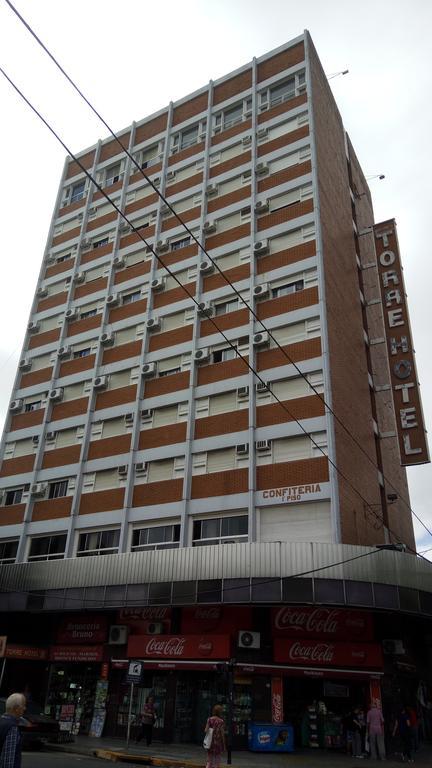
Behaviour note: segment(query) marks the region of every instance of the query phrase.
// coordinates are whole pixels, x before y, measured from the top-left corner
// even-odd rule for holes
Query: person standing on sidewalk
[[[221,705],[215,705],[212,712],[212,716],[208,718],[205,728],[205,734],[211,728],[213,732],[211,744],[207,752],[207,757],[206,768],[220,768],[221,756],[225,749],[225,724],[222,718],[223,708]]]
[[[397,716],[393,730],[393,738],[398,730],[402,744],[402,759],[405,763],[406,759],[410,763],[414,762],[412,753],[413,741],[413,737],[412,724],[410,718],[409,712],[407,707],[403,706]]]
[[[137,737],[136,742],[137,743],[141,741],[145,736],[147,748],[151,745],[153,728],[156,718],[156,713],[154,703],[154,697],[150,695],[146,699],[141,715],[141,730]]]
[[[381,760],[385,760],[386,758],[384,738],[384,720],[379,701],[375,698],[367,714],[367,731],[369,739],[370,751],[370,758],[376,760],[378,755]]]
[[[26,700],[24,695],[19,693],[13,693],[7,699],[5,705],[5,713],[0,719],[0,768],[21,768],[21,736],[18,725],[20,719],[24,713],[26,708]]]

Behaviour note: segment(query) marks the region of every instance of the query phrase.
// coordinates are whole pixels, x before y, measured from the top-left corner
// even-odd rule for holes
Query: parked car
[[[33,748],[42,744],[50,740],[55,740],[59,732],[59,723],[55,720],[45,715],[43,711],[43,707],[34,701],[29,701],[27,705],[24,717],[20,718],[19,726],[23,739],[23,748]],[[6,698],[0,697],[0,716],[5,713],[5,706]]]

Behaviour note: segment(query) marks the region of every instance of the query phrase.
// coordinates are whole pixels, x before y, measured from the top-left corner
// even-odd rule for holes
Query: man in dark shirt
[[[5,709],[5,713],[0,719],[0,768],[21,768],[21,737],[18,726],[19,720],[25,712],[26,706],[26,700],[23,694],[15,693],[10,695],[6,701]]]

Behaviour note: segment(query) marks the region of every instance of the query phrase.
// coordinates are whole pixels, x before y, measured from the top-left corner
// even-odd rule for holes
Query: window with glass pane
[[[218,362],[231,360],[237,357],[235,349],[228,348],[221,350],[215,350],[213,353],[213,361],[214,363]]]
[[[4,506],[8,506],[21,503],[22,496],[23,492],[23,488],[16,489],[7,491],[5,497]]]
[[[77,351],[73,353],[73,356],[76,360],[76,358],[80,358],[84,357],[89,356],[91,352],[91,348],[85,348],[85,349]]]
[[[37,400],[39,401],[35,401],[28,403],[26,403],[24,408],[25,412],[30,412],[35,411],[41,408],[41,404],[42,404],[41,400]]]
[[[97,248],[102,247],[108,244],[109,242],[109,238],[107,237],[108,238],[103,238],[99,240],[93,242],[93,248]]]
[[[68,479],[63,481],[55,482],[49,484],[49,489],[48,498],[53,499],[67,496],[68,484]]]
[[[180,524],[175,525],[157,526],[141,529],[133,530],[132,546],[132,550],[139,551],[160,549],[177,548],[180,536]]]
[[[45,560],[62,559],[64,556],[66,544],[66,534],[58,535],[43,537],[36,537],[31,540],[30,549],[28,559],[30,561]]]
[[[238,299],[234,299],[217,305],[215,307],[215,315],[221,315],[229,313],[238,309]]]
[[[294,282],[282,285],[272,289],[272,298],[275,298],[287,295],[304,289],[304,280],[299,280]]]
[[[107,169],[106,174],[106,185],[115,184],[120,178],[120,165],[119,163]]]
[[[180,366],[165,370],[159,372],[159,377],[163,377],[175,374],[181,372],[181,368]]]
[[[97,309],[90,309],[92,310],[82,311],[80,313],[80,319],[84,319],[89,317],[94,316],[97,314]]]
[[[191,239],[188,235],[188,237],[182,239],[174,242],[171,242],[170,247],[171,247],[171,251],[174,251],[185,247],[189,245],[191,241]]]
[[[15,562],[18,546],[18,539],[16,540],[6,541],[0,542],[0,564],[14,563]]]
[[[247,539],[248,527],[248,519],[247,515],[227,517],[199,520],[195,520],[193,526],[193,546],[199,546],[242,541]]]
[[[295,76],[282,83],[270,88],[270,101],[272,105],[279,103],[295,96]]]
[[[181,140],[180,145],[181,149],[183,149],[193,145],[193,144],[197,143],[198,139],[198,134],[199,126],[197,125],[193,127],[182,131],[181,136]]]
[[[120,534],[120,529],[113,529],[115,530],[99,531],[86,533],[82,533],[79,538],[77,556],[117,554]]]
[[[122,298],[122,303],[125,304],[129,304],[138,301],[141,297],[141,293],[142,292],[139,291],[124,295]]]
[[[224,111],[224,127],[227,128],[237,123],[241,122],[243,114],[243,103],[241,103]]]
[[[222,522],[221,533],[222,536],[238,536],[247,535],[248,531],[248,519],[246,515],[242,516],[237,516],[222,518]]]
[[[71,197],[71,203],[78,201],[82,199],[84,195],[85,186],[85,182],[84,180],[77,183],[72,186]]]

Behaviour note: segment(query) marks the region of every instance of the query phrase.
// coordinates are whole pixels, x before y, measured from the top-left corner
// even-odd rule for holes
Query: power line
[[[251,306],[236,288],[199,240],[183,219],[175,210],[151,179],[147,175],[143,169],[109,125],[64,69],[33,29],[15,7],[10,0],[5,0],[11,9],[64,76],[97,117],[144,178],[149,184],[206,256],[253,317],[269,335],[276,346],[312,390],[315,395],[319,397],[323,404],[376,470],[380,471],[388,486],[398,493],[399,498],[432,538],[432,530],[424,523],[390,479],[385,476],[382,470],[332,408],[326,401],[324,397],[308,379],[267,327],[258,316]],[[269,384],[263,382],[270,393],[271,391]]]
[[[117,212],[129,225],[168,273],[189,297],[199,309],[199,303],[195,298],[170,269],[164,263],[153,247],[146,240],[135,226],[129,220],[116,204],[96,181],[91,174],[63,141],[54,129],[0,66],[0,72],[24,101],[43,123],[90,180]],[[363,502],[365,506],[378,519],[381,528],[383,524],[382,519],[360,492],[338,467],[334,461],[330,458],[297,418],[293,415],[282,401],[272,392],[272,395],[290,417],[299,427],[331,465]],[[210,321],[239,358],[242,359],[249,371],[254,374],[259,381],[267,387],[266,383],[255,369],[249,363],[248,358],[244,357],[219,327],[213,318],[209,317]],[[398,535],[387,525],[387,530],[398,540]]]

